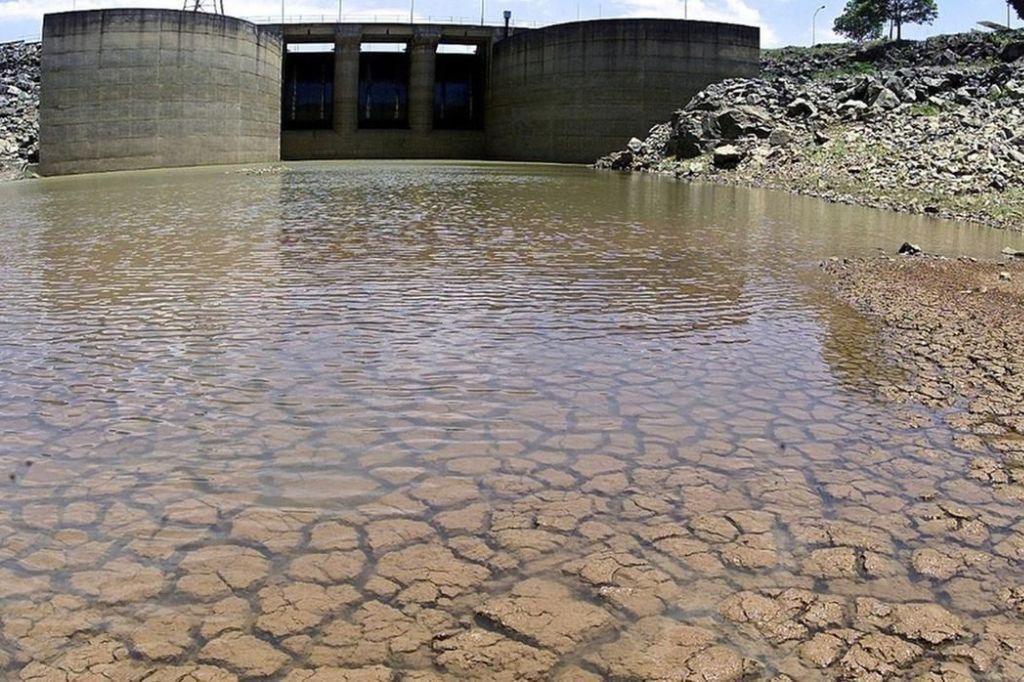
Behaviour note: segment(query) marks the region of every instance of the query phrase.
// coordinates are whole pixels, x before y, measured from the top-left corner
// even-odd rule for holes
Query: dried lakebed
[[[1015,235],[738,188],[686,186],[656,177],[513,165],[302,164],[280,173],[249,174],[216,169],[44,180],[0,187],[0,676],[18,680],[316,680],[1016,679],[1024,675],[1024,527],[1013,483],[976,476],[979,443],[938,406],[892,399],[884,391],[913,379],[886,357],[878,324],[832,298],[817,262],[836,253],[864,256],[907,240],[936,252],[989,256],[1024,243]]]

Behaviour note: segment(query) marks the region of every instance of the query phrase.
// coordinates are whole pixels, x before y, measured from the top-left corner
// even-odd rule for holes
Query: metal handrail
[[[313,23],[389,23],[404,24],[409,23],[409,14],[362,14],[352,15],[322,14],[320,15],[285,15],[283,23],[290,24]],[[451,24],[458,25],[481,25],[479,18],[469,17],[443,16],[415,16],[415,23]],[[257,24],[269,24],[278,25],[282,23],[282,16],[244,16],[238,18]],[[537,22],[511,22],[512,26],[537,28]],[[497,19],[492,23],[486,21],[484,25],[499,28],[503,26],[503,19]]]

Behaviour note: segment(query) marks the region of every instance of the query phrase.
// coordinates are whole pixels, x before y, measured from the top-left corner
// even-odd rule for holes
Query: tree
[[[843,35],[857,41],[882,38],[886,18],[882,4],[876,0],[849,0],[843,13],[834,21],[834,31],[838,34]]]
[[[938,8],[935,0],[888,0],[888,20],[895,26],[898,40],[902,38],[902,24],[931,24],[938,16]]]
[[[904,24],[931,24],[938,16],[937,0],[849,0],[844,11],[836,20],[834,28],[836,32],[856,40],[880,37],[887,22],[890,27],[890,38],[895,30],[897,40],[902,39],[902,28]],[[1024,0],[1012,0],[1016,2],[1024,2]]]
[[[1022,19],[1024,19],[1024,0],[1008,0],[1009,4],[1015,9],[1018,15]]]

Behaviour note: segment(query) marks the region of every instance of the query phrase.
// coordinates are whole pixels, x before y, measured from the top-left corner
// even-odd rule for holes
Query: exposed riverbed
[[[936,253],[994,257],[1005,247],[1024,249],[1021,235],[735,187],[688,185],[660,177],[516,165],[304,164],[264,175],[211,169],[51,179],[0,186],[0,677],[74,679],[90,673],[120,680],[341,679],[802,679],[1016,679],[1024,675],[1020,501],[975,473],[979,452],[941,407],[892,398],[884,390],[913,378],[884,352],[878,323],[833,298],[818,262],[833,255],[867,257],[910,240]]]

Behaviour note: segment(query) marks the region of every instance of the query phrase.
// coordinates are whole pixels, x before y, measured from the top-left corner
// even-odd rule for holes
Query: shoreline
[[[820,266],[830,281],[832,294],[841,302],[879,322],[886,361],[904,372],[909,379],[901,385],[888,386],[880,398],[891,403],[913,402],[927,407],[954,432],[954,446],[972,455],[966,477],[992,485],[998,497],[1017,502],[1024,501],[1024,358],[1018,352],[1024,333],[1024,259],[1008,255],[1002,261],[920,255],[847,259],[832,258]]]
[[[982,213],[959,212],[937,207],[918,205],[910,205],[889,201],[884,197],[830,192],[801,187],[779,180],[764,177],[759,179],[735,177],[724,175],[701,175],[693,178],[684,176],[672,169],[658,170],[630,171],[611,171],[628,174],[634,172],[673,178],[680,182],[697,185],[703,184],[742,188],[778,191],[796,196],[818,199],[831,204],[889,211],[897,214],[918,216],[937,220],[958,222],[986,228],[1014,232],[1024,232],[1024,222],[996,217]],[[1024,213],[1024,197],[1017,208]],[[609,169],[594,166],[600,171]]]
[[[645,139],[631,138],[624,148],[596,161],[595,168],[671,175],[682,180],[782,190],[829,201],[969,222],[1016,231],[1024,230],[1024,116],[1024,30],[997,34],[958,34],[925,40],[861,45],[848,44],[766,52],[759,78],[727,80],[707,87],[673,115],[670,121],[653,126]]]

